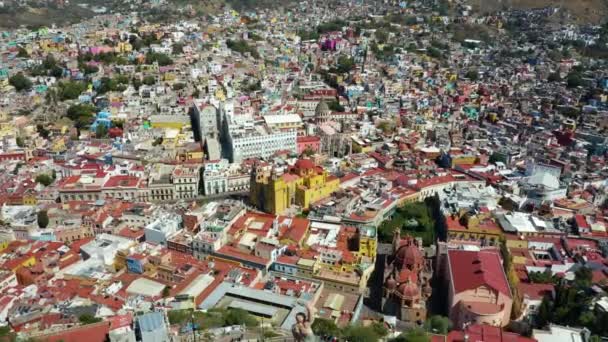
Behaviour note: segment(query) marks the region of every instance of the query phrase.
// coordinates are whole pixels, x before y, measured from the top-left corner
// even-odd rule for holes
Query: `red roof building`
[[[448,298],[450,318],[457,328],[469,323],[488,324],[495,326],[504,326],[509,323],[512,304],[513,300],[507,278],[503,269],[501,259],[498,252],[494,250],[471,251],[461,250],[448,250],[449,287]]]
[[[524,337],[516,333],[504,331],[500,328],[484,324],[474,324],[466,327],[465,331],[460,331],[456,330],[449,332],[445,340],[443,341],[450,342],[480,341],[489,342],[535,342],[536,339]],[[433,339],[433,341],[441,341],[437,340]]]

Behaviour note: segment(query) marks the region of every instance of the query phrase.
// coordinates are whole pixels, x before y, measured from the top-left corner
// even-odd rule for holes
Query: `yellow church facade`
[[[250,195],[252,203],[260,209],[267,212],[275,214],[283,214],[291,205],[296,205],[304,209],[308,209],[311,204],[329,196],[334,192],[339,189],[339,179],[329,175],[327,171],[315,165],[312,161],[306,159],[302,159],[297,161],[293,168],[290,172],[278,175],[272,170],[260,168],[254,168],[251,180]]]

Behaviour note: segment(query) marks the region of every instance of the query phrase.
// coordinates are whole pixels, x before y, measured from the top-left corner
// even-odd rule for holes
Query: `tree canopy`
[[[245,40],[238,40],[236,41],[232,40],[228,40],[226,43],[228,48],[229,48],[234,51],[238,52],[242,54],[248,53],[254,58],[258,59],[261,57],[260,56],[257,50],[246,42]]]
[[[20,72],[9,78],[9,84],[13,86],[17,91],[28,90],[32,88],[33,84],[31,80],[22,73]]]
[[[75,104],[69,107],[66,114],[68,118],[75,122],[75,126],[78,128],[82,128],[88,126],[93,121],[96,110],[95,106],[88,104],[84,104],[78,103],[80,104]]]
[[[330,319],[320,318],[316,318],[312,324],[312,328],[315,335],[323,337],[324,336],[340,336],[340,328],[336,325],[334,321]]]
[[[47,227],[49,223],[49,219],[47,211],[43,210],[42,210],[37,213],[37,223],[39,227],[44,229],[45,228]]]
[[[50,176],[46,174],[41,174],[37,176],[36,175],[35,181],[45,186],[49,186],[53,181],[53,178]]]

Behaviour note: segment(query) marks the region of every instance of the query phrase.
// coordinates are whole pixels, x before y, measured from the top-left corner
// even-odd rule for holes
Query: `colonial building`
[[[393,241],[393,255],[386,260],[384,276],[385,281],[383,289],[382,305],[382,309],[385,314],[396,316],[399,319],[410,323],[421,324],[426,320],[427,310],[427,300],[430,296],[432,290],[429,282],[432,275],[431,264],[425,259],[421,250],[421,243],[411,236],[407,236],[401,239],[398,229],[395,233]]]
[[[280,176],[275,168],[268,168],[254,167],[251,176],[250,195],[252,203],[261,210],[271,213],[280,214],[293,205],[297,205],[306,210],[310,204],[327,197],[332,193],[339,189],[339,179],[330,175],[327,171],[316,165],[311,160],[305,159],[300,159],[285,173]]]
[[[509,323],[513,300],[508,281],[503,269],[501,259],[497,250],[490,250],[472,251],[451,249],[447,251],[448,293],[448,303],[449,317],[457,328],[461,328],[468,324],[486,324],[503,327]]]

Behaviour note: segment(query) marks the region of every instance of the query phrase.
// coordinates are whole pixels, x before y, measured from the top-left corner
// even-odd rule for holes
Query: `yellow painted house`
[[[252,174],[250,196],[253,204],[264,211],[276,214],[281,214],[292,205],[297,205],[306,210],[313,203],[327,197],[335,191],[339,189],[339,180],[335,177],[330,176],[327,171],[316,166],[311,160],[305,159],[301,159],[296,162],[292,171],[279,176],[273,170],[271,171],[255,168]]]
[[[127,42],[119,42],[115,48],[115,51],[118,53],[128,53],[132,52],[133,48],[131,44]]]
[[[475,215],[465,210],[463,210],[457,214],[446,216],[446,223],[448,235],[448,240],[463,240],[484,242],[497,247],[503,237],[503,232],[493,218],[492,218],[490,213],[480,213]]]
[[[35,256],[31,255],[33,256],[19,258],[10,260],[10,261],[5,263],[3,267],[7,267],[9,269],[13,272],[15,272],[22,267],[31,267],[35,265],[36,264],[36,260]]]
[[[2,241],[0,241],[0,252],[7,248],[9,244],[10,241],[6,240]]]

